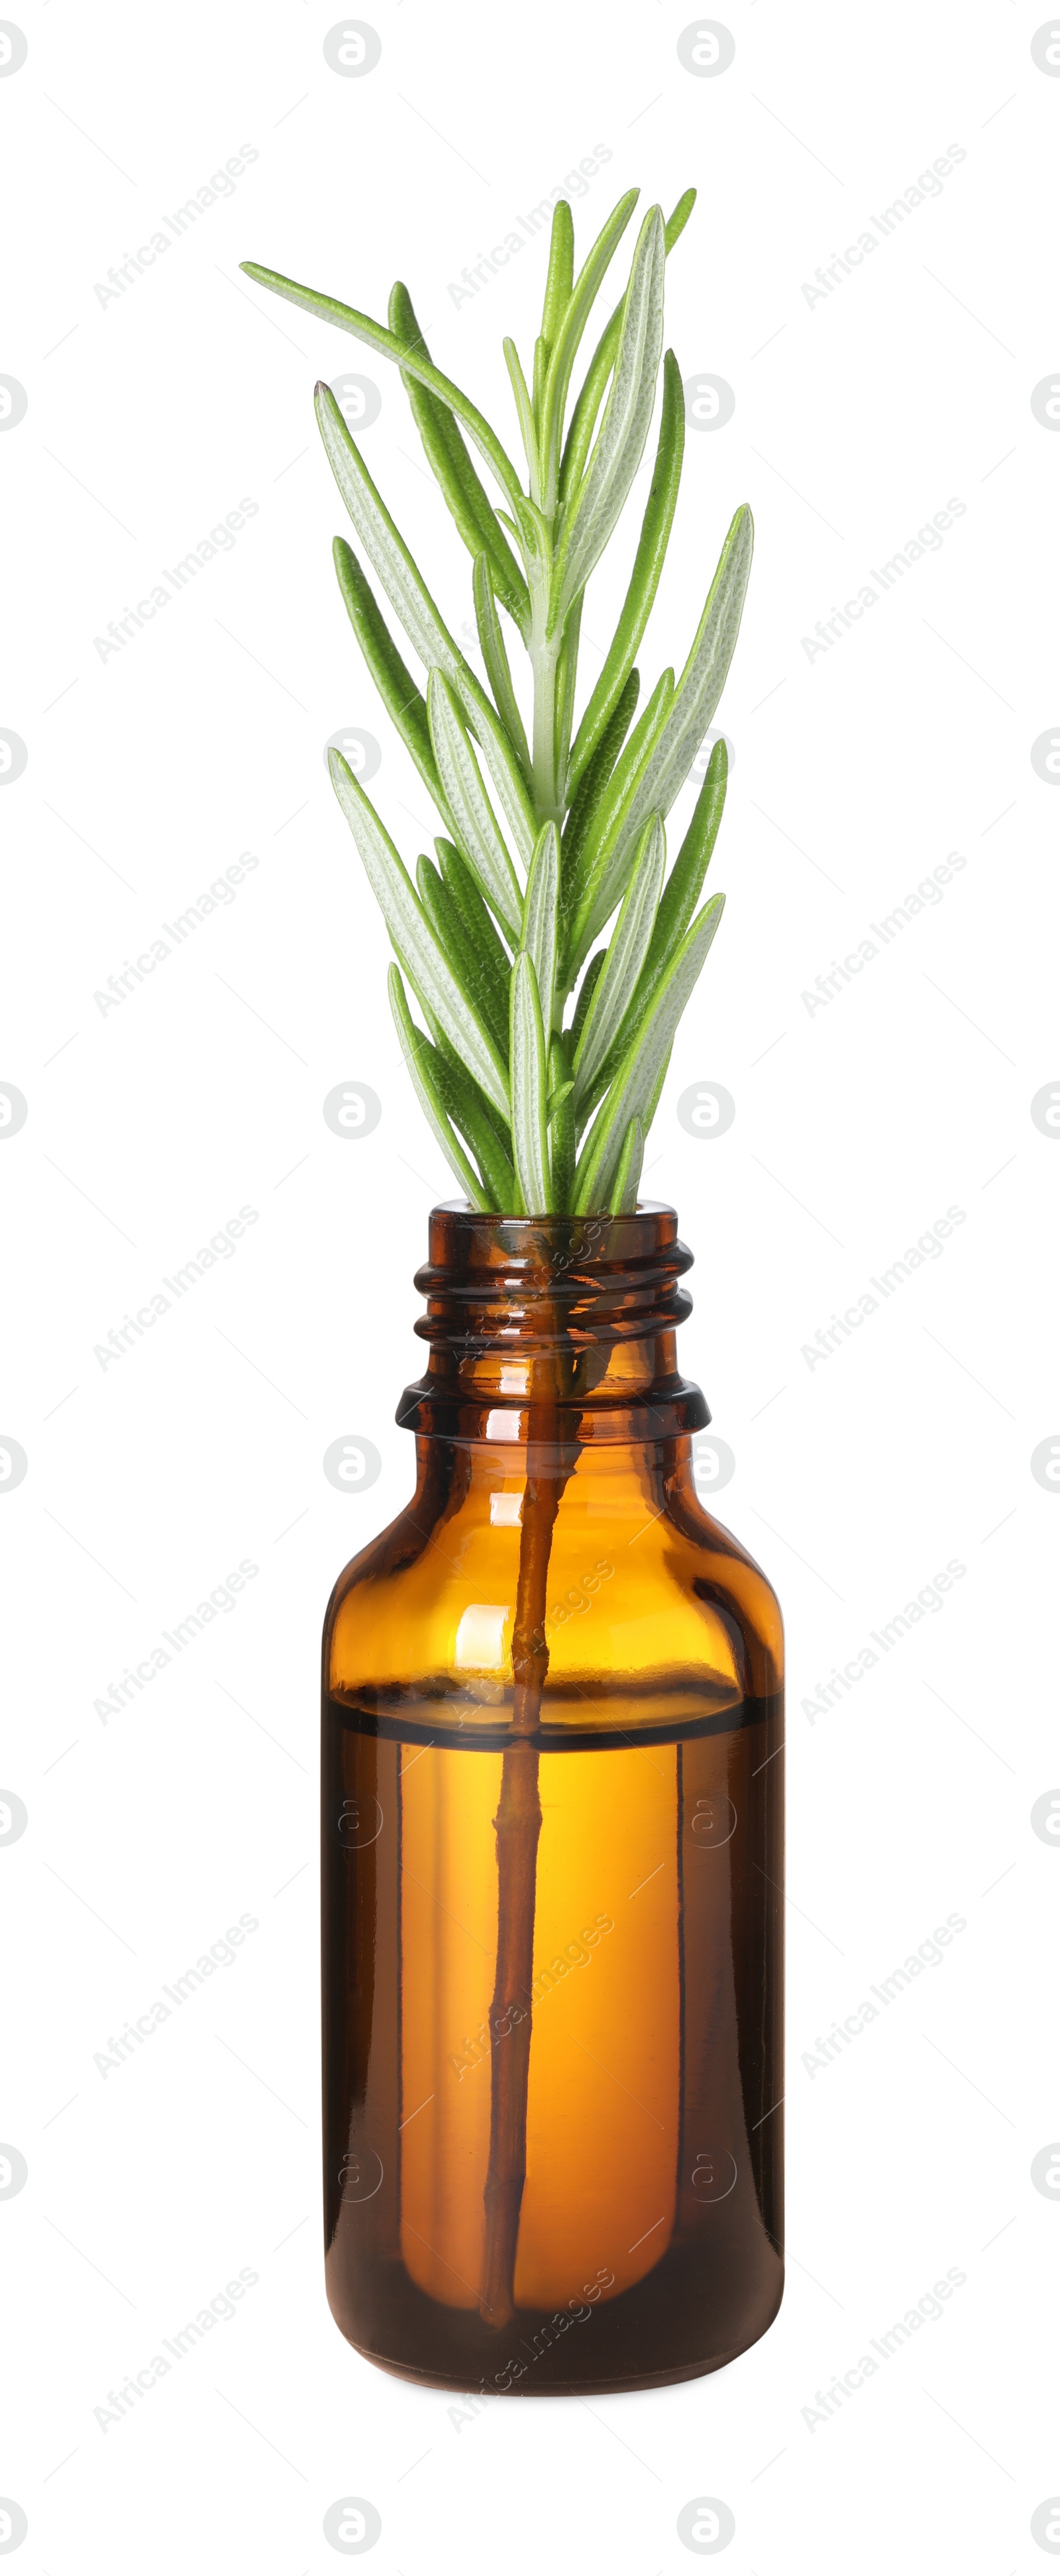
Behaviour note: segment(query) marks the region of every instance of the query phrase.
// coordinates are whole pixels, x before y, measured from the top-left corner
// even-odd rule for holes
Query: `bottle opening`
[[[692,1299],[680,1284],[693,1258],[678,1236],[676,1210],[651,1201],[627,1216],[506,1218],[474,1211],[461,1203],[442,1204],[431,1212],[428,1260],[415,1277],[428,1309],[414,1327],[431,1348],[426,1376],[405,1390],[396,1419],[422,1436],[452,1440],[523,1440],[554,1447],[669,1438],[705,1427],[711,1415],[700,1390],[678,1375],[675,1330],[691,1313]]]

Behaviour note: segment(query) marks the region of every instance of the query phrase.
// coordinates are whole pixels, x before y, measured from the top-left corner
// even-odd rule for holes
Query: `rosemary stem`
[[[538,1843],[542,1821],[539,1787],[541,1705],[550,1662],[546,1633],[547,1584],[555,1521],[577,1451],[560,1461],[558,1397],[562,1338],[551,1300],[541,1310],[542,1345],[533,1366],[512,1659],[514,1688],[511,1740],[504,1751],[500,1800],[495,1818],[498,1883],[498,1933],[494,1992],[489,2017],[491,2040],[491,2105],[489,2162],[484,2193],[485,2239],[480,2305],[483,2321],[496,2330],[508,2324],[513,2312],[520,2213],[526,2174],[527,2116],[531,2054],[533,1957]]]

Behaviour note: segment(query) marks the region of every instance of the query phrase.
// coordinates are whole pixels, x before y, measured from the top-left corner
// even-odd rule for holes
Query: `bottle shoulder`
[[[598,1695],[614,1682],[624,1696],[693,1693],[771,1700],[782,1684],[784,1631],[775,1590],[742,1542],[702,1508],[688,1475],[659,1479],[608,1474],[570,1478],[552,1529],[546,1594],[549,1694]],[[480,1698],[502,1693],[511,1676],[510,1656],[519,1581],[522,1499],[515,1478],[479,1486],[471,1476],[426,1494],[421,1485],[407,1507],[343,1569],[329,1601],[324,1638],[325,1688],[340,1694],[368,1690],[463,1689]]]
[[[732,1531],[706,1511],[696,1494],[685,1489],[671,1500],[668,1523],[683,1554],[683,1568],[698,1598],[735,1617],[741,1624],[749,1649],[762,1648],[780,1676],[783,1672],[784,1650],[783,1617],[778,1595],[769,1577],[746,1546]]]

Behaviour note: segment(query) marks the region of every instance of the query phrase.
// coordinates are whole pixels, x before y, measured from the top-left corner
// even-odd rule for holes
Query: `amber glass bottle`
[[[328,2299],[340,2328],[365,2357],[436,2386],[536,2395],[629,2389],[691,2378],[726,2363],[768,2329],[782,2297],[782,1628],[774,1592],[746,1552],[699,1505],[691,1467],[692,1435],[710,1419],[701,1393],[676,1372],[675,1328],[690,1310],[673,1209],[650,1205],[625,1218],[504,1219],[450,1206],[433,1211],[420,1332],[431,1346],[427,1376],[405,1392],[397,1417],[416,1432],[418,1481],[409,1507],[345,1569],[330,1600],[324,1632],[322,1798],[325,2244]]]

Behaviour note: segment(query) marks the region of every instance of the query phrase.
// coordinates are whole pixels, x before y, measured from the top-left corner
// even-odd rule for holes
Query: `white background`
[[[1056,367],[1055,180],[1060,83],[1032,59],[1035,6],[725,6],[736,58],[720,78],[681,67],[682,5],[372,6],[382,60],[363,80],[328,69],[329,6],[74,7],[20,8],[28,58],[0,86],[6,245],[21,244],[0,350],[29,407],[2,439],[5,568],[0,720],[29,751],[3,796],[4,1078],[27,1096],[29,1118],[0,1148],[5,1207],[4,1429],[30,1463],[1,1501],[8,1648],[1,1775],[29,1817],[0,1860],[6,1999],[0,2134],[26,2158],[29,2180],[0,2210],[9,2298],[0,2487],[28,2516],[25,2569],[327,2571],[326,2508],[364,2494],[383,2517],[374,2566],[681,2571],[678,2511],[699,2494],[729,2503],[735,2570],[1037,2567],[1030,2517],[1060,2478],[1047,2378],[1059,2213],[1031,2183],[1031,2158],[1060,2132],[1055,2043],[1033,1973],[1053,1930],[1060,1856],[1030,1828],[1031,1803],[1058,1782],[1050,1591],[1060,1500],[1031,1476],[1031,1451],[1060,1428],[1054,1313],[1060,1142],[1031,1122],[1031,1097],[1058,1078],[1056,800],[1030,749],[1057,721],[1054,439],[1030,393]],[[732,509],[750,499],[759,532],[749,605],[721,715],[737,759],[712,881],[728,890],[727,919],[683,1027],[648,1152],[650,1193],[674,1200],[697,1261],[682,1354],[738,1464],[720,1507],[780,1589],[790,1644],[789,2290],[771,2334],[725,2373],[658,2394],[492,2408],[476,2421],[371,2369],[344,2345],[324,2306],[319,2214],[315,1756],[319,1619],[337,1569],[410,1490],[412,1451],[392,1412],[422,1353],[411,1332],[429,1204],[453,1189],[408,1089],[385,1003],[386,940],[322,767],[328,733],[355,724],[382,747],[373,793],[410,864],[422,842],[425,794],[370,693],[328,561],[340,509],[311,419],[313,379],[359,368],[383,398],[363,450],[455,630],[471,620],[469,563],[422,462],[399,382],[353,344],[250,288],[236,264],[252,256],[383,316],[393,277],[407,280],[436,356],[515,440],[500,338],[533,346],[545,235],[458,305],[448,287],[600,144],[612,155],[574,204],[582,248],[623,188],[700,201],[668,272],[668,341],[736,393],[725,429],[688,437],[677,533],[640,667],[682,661]],[[236,1959],[116,2071],[95,2056],[244,1911],[259,1921]],[[93,2411],[244,2266],[260,2276],[233,2318],[114,2423]],[[259,1568],[236,1602],[106,1724],[93,1703],[245,1558]],[[967,865],[839,996],[811,1015],[802,994],[955,848]],[[95,1349],[244,1204],[259,1217],[235,1250],[105,1369]],[[93,996],[247,848],[260,865],[140,987],[104,1014]],[[802,2058],[952,1912],[966,1921],[946,1956],[821,2070]],[[952,1558],[967,1574],[858,1685],[811,1721],[802,1704]],[[952,2266],[967,2276],[945,2311],[821,2422],[802,2412]],[[247,495],[258,513],[153,621],[102,660],[93,643]],[[812,1368],[805,1347],[952,1204],[966,1221],[857,1331]],[[821,655],[802,642],[955,495],[965,515]],[[246,142],[257,161],[112,301],[93,289]],[[966,158],[820,301],[801,290],[954,143]],[[358,1499],[325,1482],[324,1448],[354,1431],[382,1452],[379,1486]],[[371,1084],[384,1112],[372,1136],[342,1142],[322,1120],[324,1094],[347,1079]],[[697,1079],[726,1085],[738,1114],[714,1142],[683,1133],[674,1104]],[[605,647],[639,511],[585,622]]]

